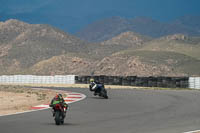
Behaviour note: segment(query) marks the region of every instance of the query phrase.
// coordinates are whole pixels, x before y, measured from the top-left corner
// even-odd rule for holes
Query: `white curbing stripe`
[[[86,97],[84,94],[71,92],[66,92],[68,93],[64,93],[68,96],[64,98],[65,102],[68,104],[82,100]],[[49,105],[47,104],[42,104],[44,105],[40,105],[32,107],[33,110],[37,110],[43,108],[49,108]]]
[[[4,116],[8,116],[20,114],[31,112],[42,110],[48,109],[46,108],[42,108],[44,109],[32,110],[20,112],[9,114],[4,115],[0,115],[0,117]]]
[[[200,130],[195,130],[195,131],[183,132],[186,133],[196,133],[200,132]]]
[[[86,98],[86,95],[80,93],[72,92],[68,92],[64,94],[67,94],[67,97],[63,99],[66,100],[70,100],[70,101],[66,101],[67,105],[68,104],[80,101]],[[42,110],[49,109],[50,108],[48,104],[41,104],[43,105],[33,106],[37,108],[37,107],[41,109],[34,109],[26,111],[20,112],[9,114],[4,115],[0,115],[0,117],[4,116],[8,116],[20,114],[31,112]],[[67,98],[69,97],[75,97],[73,98]],[[71,101],[72,99],[74,101]],[[71,96],[68,96],[69,95]],[[75,98],[76,97],[78,98]]]

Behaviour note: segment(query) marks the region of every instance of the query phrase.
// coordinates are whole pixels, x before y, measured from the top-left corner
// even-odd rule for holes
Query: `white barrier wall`
[[[200,77],[190,77],[189,80],[189,88],[196,89],[200,89]]]
[[[2,75],[4,76],[0,76],[0,82],[1,84],[5,83],[7,84],[11,83],[22,84],[75,84],[75,75],[63,75],[47,76],[43,76],[27,75],[12,75],[8,76],[6,75]],[[189,86],[187,87],[194,89],[200,89],[200,77],[189,77],[189,82],[188,80]]]
[[[0,83],[8,83],[25,84],[75,84],[75,75],[63,75],[47,76],[43,76],[27,75],[14,75],[10,76],[2,75],[4,76],[0,76]]]

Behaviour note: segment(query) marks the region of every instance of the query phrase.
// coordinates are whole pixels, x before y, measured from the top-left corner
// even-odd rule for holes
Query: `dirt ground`
[[[62,93],[57,91],[52,90],[48,90],[42,89],[44,90],[38,89],[32,89],[27,87],[17,86],[8,86],[2,85],[4,86],[0,86],[0,115],[8,114],[25,111],[30,110],[32,106],[34,106],[42,104],[49,104],[51,100],[57,93]]]

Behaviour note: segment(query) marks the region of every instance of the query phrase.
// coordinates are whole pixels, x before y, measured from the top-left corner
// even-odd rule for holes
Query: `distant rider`
[[[94,95],[98,95],[96,94],[100,92],[102,87],[104,87],[104,85],[97,81],[96,81],[92,78],[90,79],[90,83],[89,87],[90,91],[94,91]]]
[[[68,104],[66,103],[65,102],[63,97],[62,94],[57,94],[51,101],[50,105],[48,106],[52,107],[53,111],[53,116],[55,116],[55,112],[54,107],[56,104],[60,104],[63,110],[61,111],[63,111],[63,115],[65,116],[67,108],[68,108]]]

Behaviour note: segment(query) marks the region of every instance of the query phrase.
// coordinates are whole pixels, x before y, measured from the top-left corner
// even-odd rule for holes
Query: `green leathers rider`
[[[55,96],[52,100],[49,106],[53,108],[53,116],[55,116],[55,113],[54,108],[56,104],[60,104],[63,110],[62,110],[64,113],[65,116],[66,110],[68,109],[68,105],[69,104],[65,103],[63,96],[62,98],[62,94],[59,94]]]

